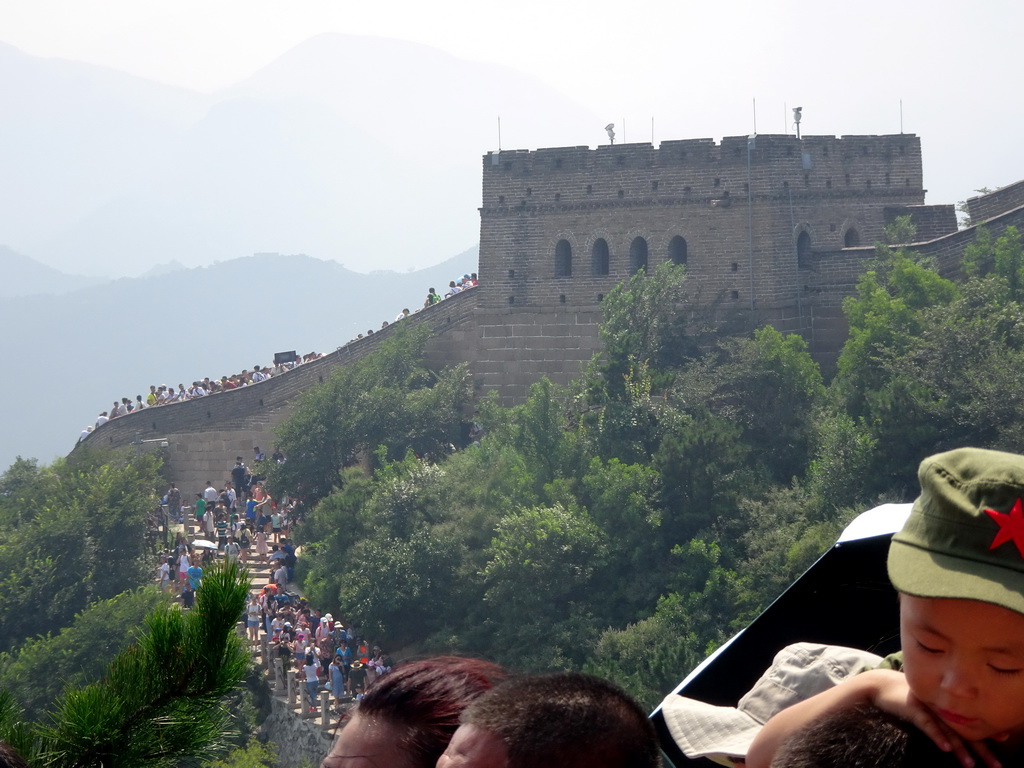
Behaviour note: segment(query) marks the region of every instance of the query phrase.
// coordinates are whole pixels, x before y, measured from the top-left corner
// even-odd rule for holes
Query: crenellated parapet
[[[597,305],[608,291],[641,268],[649,270],[662,260],[683,264],[704,295],[733,308],[749,310],[761,321],[774,322],[787,315],[784,330],[807,332],[792,310],[801,298],[800,268],[815,250],[854,247],[880,239],[887,221],[886,210],[920,208],[924,202],[921,142],[915,134],[879,136],[810,136],[764,135],[661,142],[659,146],[636,144],[501,151],[483,157],[480,264],[485,291],[482,303],[488,307],[556,307],[560,305]],[[935,234],[942,234],[942,216],[935,215]],[[955,217],[949,216],[946,225],[955,229]]]
[[[923,202],[923,177],[920,139],[912,134],[881,136],[796,136],[762,134],[755,137],[725,137],[719,144],[710,139],[663,141],[657,148],[650,144],[605,145],[596,148],[574,147],[489,152],[483,159],[483,183],[482,210],[486,216],[528,207],[538,211],[563,211],[573,206],[686,204],[745,195],[749,189],[756,196],[788,198],[792,195],[826,195],[834,198],[885,195]]]

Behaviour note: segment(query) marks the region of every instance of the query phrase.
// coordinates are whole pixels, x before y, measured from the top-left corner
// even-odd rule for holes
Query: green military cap
[[[897,591],[921,597],[970,599],[994,604],[1024,614],[1024,456],[986,449],[962,448],[929,457],[918,467],[921,492],[903,529],[893,537],[888,559],[889,576]]]

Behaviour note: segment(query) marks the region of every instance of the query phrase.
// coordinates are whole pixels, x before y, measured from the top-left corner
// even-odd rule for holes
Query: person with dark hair
[[[771,768],[916,768],[923,765],[932,768],[957,767],[961,764],[955,755],[943,752],[916,726],[894,715],[864,704],[851,709],[840,710],[824,715],[790,736],[777,751],[771,763]]]
[[[433,768],[460,725],[460,716],[465,708],[505,678],[505,671],[497,665],[481,660],[456,657],[438,657],[404,664],[375,683],[351,713],[320,768],[348,768],[357,756],[367,764],[390,768]]]
[[[12,747],[4,741],[0,741],[0,768],[29,768],[28,762]]]
[[[661,760],[654,729],[645,712],[629,695],[608,681],[579,673],[559,673],[511,679],[478,699],[462,715],[462,723],[435,768],[660,768]]]

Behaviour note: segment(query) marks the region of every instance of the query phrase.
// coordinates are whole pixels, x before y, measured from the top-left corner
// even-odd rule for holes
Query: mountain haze
[[[158,264],[176,261],[189,267],[234,259],[253,252],[278,251],[336,260],[356,271],[418,268],[435,262],[477,239],[481,155],[498,145],[497,117],[503,116],[504,146],[529,147],[533,138],[562,136],[566,145],[599,138],[601,121],[537,80],[504,67],[468,61],[413,43],[331,34],[308,40],[238,85],[211,95],[191,93],[90,65],[32,57],[0,44],[0,87],[11,96],[0,132],[0,243],[60,270],[115,277],[142,275]],[[539,127],[516,117],[538,109],[551,119]]]
[[[42,295],[0,298],[0,325],[10,331],[0,335],[0,354],[28,378],[23,387],[11,385],[0,402],[0,422],[7,428],[0,449],[0,466],[7,468],[18,454],[47,462],[70,451],[82,430],[117,398],[148,394],[149,384],[177,385],[206,377],[218,377],[272,362],[274,352],[293,350],[301,353],[331,351],[358,335],[392,320],[403,309],[420,307],[430,286],[440,289],[451,279],[477,267],[476,247],[433,267],[415,272],[358,274],[334,262],[298,255],[260,254],[203,267],[182,269],[146,278],[125,278],[58,296]],[[7,260],[0,262],[0,284],[7,284]]]
[[[0,283],[0,299],[41,294],[48,295],[59,295],[102,282],[100,278],[93,278],[77,275],[69,275],[16,252],[4,246],[0,246],[0,273],[4,279]]]
[[[107,201],[151,173],[155,162],[209,109],[209,98],[93,65],[30,56],[0,42],[0,90],[4,95],[4,120],[0,122],[0,243],[69,272],[103,273],[102,259],[107,249],[100,242],[52,258],[43,257],[44,243],[74,222],[87,217]]]

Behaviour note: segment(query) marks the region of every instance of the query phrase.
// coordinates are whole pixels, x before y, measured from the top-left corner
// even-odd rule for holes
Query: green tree
[[[740,425],[743,430],[742,441],[758,449],[751,454],[772,482],[787,483],[804,471],[808,452],[813,440],[814,409],[823,401],[825,389],[819,367],[810,356],[806,342],[796,334],[784,335],[769,325],[755,331],[753,338],[730,338],[721,343],[722,358],[711,376],[714,386],[706,401],[716,415]]]
[[[499,658],[517,668],[537,669],[565,662],[557,661],[592,630],[581,606],[587,604],[594,573],[605,561],[608,543],[602,531],[583,510],[555,505],[522,509],[505,516],[499,524],[487,553],[488,561],[483,572],[485,588],[484,599]]]
[[[916,241],[917,229],[910,215],[897,216],[889,225],[884,228],[885,240],[888,245],[895,246],[905,246]]]
[[[691,539],[701,530],[734,507],[742,489],[749,486],[753,479],[749,467],[749,447],[741,440],[742,426],[718,417],[703,407],[691,418],[663,439],[651,462],[653,467],[660,474],[664,514],[660,533],[663,545],[668,548]]]
[[[66,690],[49,713],[48,725],[32,725],[23,720],[9,697],[0,704],[0,738],[15,746],[34,768],[129,768],[175,766],[188,761],[206,760],[226,752],[232,717],[224,702],[242,678],[250,661],[240,638],[233,630],[248,598],[248,575],[231,564],[207,573],[197,594],[195,608],[187,614],[175,608],[160,608],[147,616],[144,633],[110,663],[103,681]]]
[[[633,276],[628,282],[613,289],[602,302],[603,321],[600,328],[600,336],[605,348],[595,368],[600,378],[591,376],[591,386],[600,384],[607,399],[621,399],[625,394],[626,381],[640,369],[653,366],[663,368],[667,360],[678,357],[678,331],[680,320],[678,309],[684,298],[685,267],[666,262],[658,265],[648,276],[641,272]]]
[[[877,440],[866,426],[843,411],[828,407],[821,407],[814,421],[814,444],[807,473],[806,490],[813,500],[809,508],[817,520],[832,519],[844,507],[862,507],[867,503],[872,485],[870,479],[877,450]]]
[[[253,739],[245,747],[233,749],[224,759],[214,761],[209,764],[209,768],[275,768],[278,764],[278,750],[272,742],[262,743],[257,740]]]
[[[582,460],[581,447],[570,428],[562,392],[545,377],[538,382],[532,384],[525,402],[506,411],[504,415],[498,416],[492,407],[488,411],[492,441],[504,442],[514,450],[522,463],[521,471],[529,481],[533,495],[543,499],[545,486],[560,478],[577,476]]]
[[[313,505],[338,485],[340,470],[363,461],[371,462],[379,445],[386,447],[385,456],[402,457],[410,450],[419,455],[439,458],[447,454],[453,444],[459,444],[463,410],[471,397],[471,381],[465,365],[434,372],[425,367],[424,360],[429,328],[400,328],[372,354],[352,364],[335,369],[329,380],[305,393],[289,418],[277,429],[279,442],[289,461],[269,467],[267,484],[273,493],[296,493]]]
[[[454,574],[460,560],[457,543],[424,529],[414,533],[407,538],[375,537],[363,541],[353,551],[349,567],[346,571],[340,601],[344,614],[361,617],[365,631],[376,637],[386,637],[394,648],[423,638],[445,624],[451,617],[450,608],[461,603],[456,597],[459,588]]]
[[[557,506],[528,508],[506,516],[499,524],[488,551],[489,559],[484,575],[488,585],[484,600],[503,611],[509,610],[521,618],[538,610],[548,613],[560,613],[569,601],[581,596],[596,567],[604,557],[607,545],[604,535],[585,512]]]
[[[624,623],[648,611],[660,594],[664,583],[664,569],[669,553],[662,543],[661,476],[647,464],[627,464],[615,459],[604,461],[594,456],[582,480],[579,498],[589,511],[592,519],[602,530],[609,544],[606,563],[595,572],[591,602],[596,614],[615,626]]]
[[[26,718],[37,720],[67,685],[80,687],[102,677],[113,657],[137,638],[147,614],[170,603],[170,596],[150,586],[93,603],[77,615],[71,625],[54,634],[48,634],[27,640],[11,653],[0,654],[0,689],[9,691],[24,709]]]
[[[157,502],[160,461],[153,456],[85,449],[46,468],[33,468],[20,461],[4,476],[10,490],[4,500],[8,524],[0,529],[0,586],[6,597],[0,604],[0,623],[5,629],[0,645],[2,651],[39,632],[40,627],[55,630],[70,624],[76,614],[93,601],[108,598],[139,585],[151,577],[145,534],[145,519]]]
[[[879,248],[879,265],[862,276],[858,284],[856,295],[845,299],[843,306],[850,328],[850,334],[839,357],[836,386],[844,398],[846,410],[855,417],[868,416],[868,401],[872,393],[880,390],[885,383],[884,361],[906,353],[924,328],[923,309],[947,305],[959,294],[956,285],[918,264],[905,252]]]
[[[1020,301],[1024,296],[1024,249],[1018,229],[1013,226],[1006,227],[1003,234],[993,241],[988,228],[979,226],[976,233],[975,241],[965,248],[962,266],[967,275],[975,277],[993,276],[998,279],[993,287],[1002,288],[999,292],[1005,300]]]
[[[673,590],[659,599],[653,615],[621,629],[609,628],[602,633],[585,665],[587,671],[615,680],[649,708],[653,708],[680,679],[730,636],[736,628],[732,608],[743,606],[744,589],[736,574],[721,565],[722,553],[717,545],[695,540],[674,549],[678,565],[674,572],[678,577]]]

